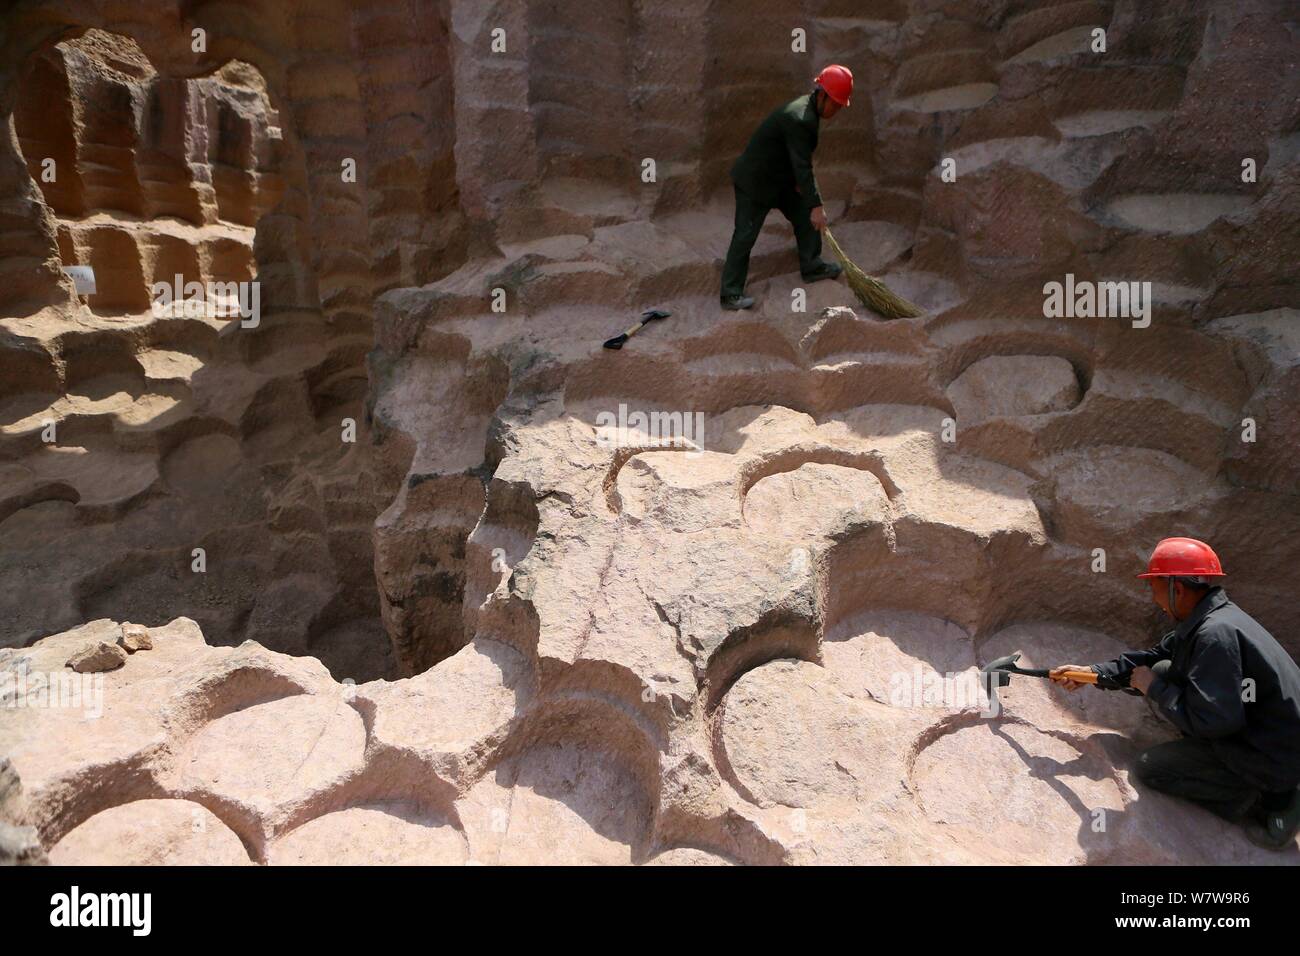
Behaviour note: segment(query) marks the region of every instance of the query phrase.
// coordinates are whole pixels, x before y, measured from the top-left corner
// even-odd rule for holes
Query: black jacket
[[[1219,759],[1253,785],[1266,790],[1286,790],[1300,785],[1300,667],[1264,628],[1229,599],[1221,587],[1214,587],[1203,597],[1191,614],[1153,648],[1121,654],[1116,660],[1092,666],[1101,678],[1098,686],[1108,689],[1128,686],[1132,669],[1168,659],[1172,662],[1166,676],[1154,678],[1146,695],[1184,735],[1209,741]]]
[[[812,94],[806,94],[776,109],[761,122],[731,170],[732,180],[739,189],[761,202],[775,206],[797,186],[801,200],[809,209],[822,205],[812,166],[812,154],[818,144],[819,120]]]

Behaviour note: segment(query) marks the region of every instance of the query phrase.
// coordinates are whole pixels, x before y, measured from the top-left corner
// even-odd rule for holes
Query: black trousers
[[[1263,796],[1261,791],[1220,760],[1208,742],[1190,737],[1181,738],[1156,745],[1142,752],[1134,769],[1135,776],[1151,789],[1193,802],[1232,822],[1240,822]],[[1168,680],[1169,661],[1160,661],[1151,669]],[[1151,709],[1160,716],[1154,704]]]
[[[810,217],[811,209],[802,201],[802,197],[792,189],[782,194],[776,206],[767,205],[735,186],[735,220],[733,233],[724,264],[720,297],[726,298],[743,294],[747,277],[750,254],[770,210],[777,207],[793,227],[799,255],[801,275],[817,272],[821,265],[822,238],[820,232],[812,225]]]
[[[1261,798],[1262,792],[1218,759],[1208,742],[1187,737],[1156,745],[1142,752],[1134,769],[1135,774],[1142,783],[1151,789],[1193,802],[1232,822],[1240,822]]]

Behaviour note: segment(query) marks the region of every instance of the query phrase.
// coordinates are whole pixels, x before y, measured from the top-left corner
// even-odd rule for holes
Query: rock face
[[[949,385],[947,393],[952,402],[958,421],[973,424],[993,417],[1020,417],[1068,410],[1079,401],[1079,388],[1073,367],[1066,359],[1050,356],[993,356],[974,363]]]
[[[215,816],[199,804],[182,800],[142,799],[120,805],[98,814],[72,831],[59,843],[49,861],[55,865],[74,864],[111,858],[116,865],[249,865],[249,859],[237,836]]]
[[[0,187],[5,213],[5,277],[0,283],[0,513],[6,545],[0,558],[0,645],[15,646],[109,613],[152,627],[168,623],[182,603],[216,641],[233,645],[251,636],[291,653],[312,653],[354,680],[392,672],[375,589],[369,525],[397,490],[367,465],[367,443],[340,443],[344,419],[364,424],[365,352],[370,346],[368,298],[339,288],[312,259],[325,254],[307,241],[307,167],[300,142],[286,132],[265,69],[228,56],[210,64],[181,61],[172,44],[190,32],[161,20],[136,38],[34,12],[31,23],[6,12],[6,33],[17,45],[0,83],[15,133],[0,143]],[[96,291],[78,297],[59,266],[93,268]],[[344,241],[331,251],[349,271]],[[348,236],[345,216],[332,221]]]
[[[48,862],[47,855],[35,827],[26,824],[26,806],[21,784],[17,773],[8,757],[0,758],[0,865],[40,865]]]
[[[698,695],[656,673],[656,693],[638,693],[623,667],[585,656],[549,679],[515,647],[483,636],[418,677],[353,685],[336,683],[317,661],[273,653],[251,642],[234,649],[207,645],[194,622],[182,618],[160,629],[158,647],[104,676],[100,695],[54,708],[31,695],[5,715],[6,739],[25,786],[22,814],[29,857],[48,845],[52,864],[572,864],[843,863],[1294,863],[1252,846],[1218,819],[1155,793],[1135,791],[1128,769],[1138,749],[1172,736],[1138,701],[1099,692],[1067,696],[1029,679],[1003,690],[998,710],[979,694],[978,663],[1019,648],[1031,667],[1071,657],[1102,658],[1122,649],[1105,635],[1061,625],[1019,625],[999,630],[978,652],[965,629],[926,613],[866,611],[839,622],[820,645],[794,620],[773,619],[717,650]],[[43,674],[84,637],[85,628],[43,639],[23,653],[28,675]]]
[[[1298,400],[1295,76],[1281,2],[1095,3],[879,3],[868,18],[844,4],[615,4],[593,20],[581,4],[416,2],[398,6],[328,3],[259,19],[212,4],[146,26],[80,3],[29,6],[7,17],[11,48],[0,86],[17,137],[0,138],[6,281],[0,289],[0,660],[7,685],[0,740],[23,784],[23,818],[55,863],[1286,863],[1204,812],[1134,786],[1129,769],[1139,750],[1171,734],[1138,700],[1018,680],[993,708],[979,695],[978,667],[1015,650],[1032,666],[1104,659],[1158,637],[1163,621],[1132,577],[1158,538],[1184,533],[1212,541],[1228,567],[1230,593],[1295,652]],[[824,126],[816,164],[837,237],[858,264],[925,309],[918,319],[879,321],[840,282],[801,286],[787,225],[771,216],[752,257],[753,312],[721,314],[714,298],[732,215],[727,169],[755,122],[829,60],[849,63],[861,84],[853,106]],[[171,274],[261,283],[258,325],[152,309],[149,284]],[[126,662],[108,673],[74,674],[63,664],[86,643],[107,642]],[[672,311],[614,353],[599,345],[652,305]],[[79,300],[58,266],[90,264],[103,291]],[[594,68],[612,79],[599,112],[572,76]],[[124,619],[143,622],[152,650],[126,655]],[[196,57],[181,19],[219,41]],[[1089,290],[1053,310],[1051,285]],[[808,30],[810,55],[790,53],[793,28]],[[41,180],[46,157],[69,175]]]

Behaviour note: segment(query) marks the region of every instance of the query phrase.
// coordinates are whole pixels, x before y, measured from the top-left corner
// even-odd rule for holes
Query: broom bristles
[[[923,314],[921,309],[890,290],[879,280],[867,274],[848,258],[832,235],[828,227],[823,233],[832,251],[843,267],[849,286],[863,305],[888,318],[915,317]]]

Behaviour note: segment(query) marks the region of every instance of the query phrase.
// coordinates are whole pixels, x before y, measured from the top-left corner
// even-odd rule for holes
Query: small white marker
[[[79,265],[77,266],[63,266],[63,272],[73,280],[75,292],[79,295],[91,295],[96,294],[96,282],[93,267],[89,266]]]

